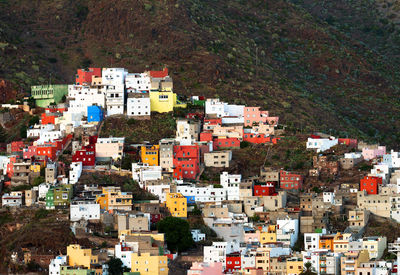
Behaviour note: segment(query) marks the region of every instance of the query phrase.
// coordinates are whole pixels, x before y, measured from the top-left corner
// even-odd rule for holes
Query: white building
[[[276,223],[277,225],[277,242],[281,242],[291,246],[292,247],[294,246],[298,238],[299,230],[299,220],[297,219],[278,219]]]
[[[38,198],[45,198],[47,193],[52,185],[52,184],[43,183],[38,186]]]
[[[304,247],[305,251],[309,251],[318,250],[319,248],[319,244],[320,236],[322,236],[322,233],[304,233]]]
[[[36,145],[41,145],[47,142],[54,142],[54,141],[62,138],[64,133],[62,132],[64,131],[57,130],[54,130],[50,131],[42,131],[40,134],[40,138],[36,141],[35,142]]]
[[[111,158],[115,160],[122,159],[125,139],[124,137],[111,137],[107,138],[98,138],[96,144],[96,159],[107,159]]]
[[[313,149],[317,151],[315,152],[323,152],[338,144],[338,139],[333,137],[329,138],[308,138],[306,146],[307,149]]]
[[[166,200],[167,194],[171,192],[170,185],[164,184],[161,184],[157,185],[147,185],[145,186],[145,190],[157,196],[158,196],[160,202],[162,203],[166,202]]]
[[[195,202],[211,202],[222,201],[226,199],[226,190],[223,188],[215,188],[211,185],[204,187],[198,187],[194,185],[179,185],[176,187],[177,191],[176,192],[181,194],[186,197],[195,197]]]
[[[153,180],[158,180],[162,179],[162,170],[161,166],[150,166],[147,164],[132,163],[132,179],[138,182],[141,188],[143,188],[146,181]]]
[[[102,71],[102,85],[120,85],[124,86],[126,77],[128,73],[127,69],[121,68],[103,68]]]
[[[220,183],[226,191],[227,196],[227,200],[240,200],[240,189],[239,189],[241,181],[241,175],[239,174],[230,174],[227,172],[223,172],[220,176]]]
[[[134,253],[138,251],[132,247],[127,243],[123,242],[122,242],[117,244],[116,243],[114,252],[115,254],[115,258],[119,258],[122,262],[123,266],[128,268],[131,269],[132,265],[131,258],[132,260],[132,253]]]
[[[149,93],[128,93],[127,100],[127,114],[128,116],[137,117],[144,117],[142,116],[149,117],[151,114],[151,110]]]
[[[381,177],[383,183],[388,183],[390,179],[390,168],[388,164],[380,163],[382,164],[374,165],[373,167],[368,175],[370,176],[374,176]]]
[[[7,174],[7,165],[9,164],[10,160],[11,159],[7,156],[0,156],[0,168],[2,171],[4,176],[5,175]]]
[[[332,192],[323,192],[323,202],[326,203],[335,204],[335,194]]]
[[[206,238],[206,234],[204,233],[200,233],[202,232],[198,229],[194,229],[192,230],[191,231],[192,237],[195,242],[204,241]]]
[[[125,94],[125,90],[124,85],[108,85],[106,88],[106,96],[107,116],[109,116],[123,114],[124,114]]]
[[[70,220],[73,221],[78,221],[82,219],[87,220],[100,220],[100,205],[96,203],[93,201],[72,201],[70,207]]]
[[[21,207],[23,202],[24,195],[23,192],[19,191],[12,191],[14,192],[6,193],[2,196],[2,207]]]
[[[383,163],[388,165],[390,169],[391,168],[400,168],[400,153],[393,150],[391,150],[390,154],[384,154],[383,157]]]
[[[74,184],[77,183],[81,175],[83,167],[82,166],[82,162],[72,162],[70,166],[69,176],[69,180],[70,184]]]
[[[151,84],[150,77],[147,73],[128,73],[125,78],[125,84],[127,92],[149,92],[151,88]]]
[[[176,136],[175,140],[181,145],[190,145],[194,144],[195,141],[198,141],[200,132],[200,123],[197,121],[189,119],[178,119],[177,122],[177,127]]]
[[[229,242],[212,242],[214,243],[210,246],[204,246],[204,250],[203,248],[204,254],[203,261],[207,263],[220,262],[222,263],[224,269],[226,266],[226,255],[233,252],[239,251],[239,245],[234,244]]]
[[[66,265],[68,264],[67,260],[67,256],[63,255],[59,256],[55,257],[57,258],[52,259],[49,265],[49,275],[60,275],[60,268],[62,265]]]
[[[205,103],[205,111],[206,115],[215,115],[215,116],[220,118],[221,117],[227,116],[227,113],[225,113],[225,105],[228,103],[221,102],[218,98],[216,99],[207,99]]]
[[[92,86],[72,85],[68,85],[68,92],[69,104],[68,111],[72,113],[80,113],[85,116],[87,116],[87,110],[88,106],[96,105],[105,108],[106,100],[105,102],[106,94],[106,89],[101,86]]]
[[[38,138],[41,136],[43,132],[46,132],[51,131],[55,129],[55,125],[53,124],[36,124],[32,127],[34,128],[29,128],[27,131],[27,138]]]

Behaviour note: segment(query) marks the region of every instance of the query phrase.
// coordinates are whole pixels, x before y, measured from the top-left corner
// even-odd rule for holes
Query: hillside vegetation
[[[76,67],[99,66],[121,66],[133,71],[142,71],[150,68],[159,69],[166,64],[172,73],[176,93],[188,95],[195,94],[218,97],[233,103],[256,104],[281,117],[281,121],[289,126],[309,131],[316,129],[344,136],[351,135],[393,145],[400,141],[400,108],[398,63],[391,61],[390,50],[382,51],[379,42],[379,29],[370,31],[368,36],[377,40],[376,44],[361,42],[362,36],[354,36],[341,27],[330,24],[311,10],[304,9],[310,5],[335,1],[318,1],[250,0],[163,0],[141,0],[137,1],[119,0],[80,0],[76,1],[58,0],[0,0],[0,31],[0,77],[22,87],[22,91],[29,92],[29,85],[36,83],[73,82]],[[357,7],[376,8],[367,5],[370,1],[358,1],[360,4],[348,5],[343,7],[350,16]],[[353,23],[349,15],[347,26],[357,28],[358,20],[356,15]],[[341,23],[344,15],[334,19]],[[357,1],[337,1],[345,3],[353,3]]]

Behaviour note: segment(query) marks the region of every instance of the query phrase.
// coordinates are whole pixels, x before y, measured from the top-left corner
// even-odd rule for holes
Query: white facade
[[[299,220],[297,219],[288,219],[280,220],[278,219],[276,223],[277,225],[277,242],[282,242],[287,244],[291,246],[292,247],[294,246],[298,238],[299,230]]]
[[[207,263],[220,262],[222,263],[224,269],[226,266],[226,254],[230,252],[227,251],[227,242],[213,242],[212,246],[204,246],[204,254],[203,261]]]
[[[390,199],[392,203],[390,214],[390,218],[396,220],[399,224],[400,222],[400,197],[398,196],[394,197],[391,197]]]
[[[36,124],[33,126],[34,127],[27,130],[27,138],[39,138],[42,134],[42,133],[54,130],[55,126],[54,124]]]
[[[63,265],[67,265],[67,256],[63,255],[62,256],[58,256],[54,259],[52,259],[49,265],[49,275],[60,275],[60,266]]]
[[[175,140],[181,145],[190,145],[194,144],[194,142],[198,140],[198,136],[200,132],[200,126],[198,122],[187,119],[178,119],[177,122],[177,127],[176,136]]]
[[[3,173],[3,175],[6,175],[7,171],[7,165],[9,164],[10,160],[11,159],[7,156],[0,156],[0,169],[2,169]]]
[[[205,113],[208,115],[214,115],[220,118],[221,117],[227,116],[227,115],[224,110],[225,110],[225,107],[226,103],[222,102],[217,98],[218,99],[207,99],[207,101],[205,103]]]
[[[388,154],[384,154],[383,157],[383,163],[388,165],[391,168],[400,168],[400,153],[393,150],[390,150],[392,151]]]
[[[72,162],[70,166],[69,179],[70,184],[74,184],[77,183],[81,175],[83,167],[82,166],[82,162]]]
[[[222,124],[244,124],[244,119],[243,115],[242,117],[236,117],[231,116],[227,117],[222,117]]]
[[[145,189],[149,192],[159,197],[159,201],[162,203],[166,202],[166,198],[167,194],[171,192],[170,187],[170,185],[162,184],[158,185],[151,185],[145,186]]]
[[[63,136],[63,132],[58,130],[53,130],[51,131],[44,131],[40,133],[40,137],[36,142],[35,141],[36,145],[41,145],[47,142],[54,142],[54,141],[62,138]]]
[[[138,182],[141,188],[143,188],[145,182],[151,180],[158,180],[162,179],[162,170],[161,166],[150,166],[147,164],[132,163],[132,179]]]
[[[304,247],[305,251],[311,251],[319,249],[319,244],[320,236],[323,234],[319,233],[304,233]]]
[[[125,82],[125,79],[128,73],[127,69],[121,68],[103,68],[102,71],[102,85],[120,85],[124,86]]]
[[[307,149],[314,149],[318,152],[323,152],[338,144],[338,139],[333,137],[329,138],[315,138],[317,139],[312,138],[308,138],[307,143],[306,145]]]
[[[23,198],[23,193],[20,191],[13,191],[15,192],[7,193],[3,194],[2,199],[2,207],[18,207],[22,206]]]
[[[133,97],[129,97],[128,95],[127,102],[127,115],[130,116],[150,116],[151,114],[150,99],[148,95],[144,94],[143,93],[143,97],[137,97],[139,96]]]
[[[149,92],[151,88],[151,83],[149,75],[146,73],[128,73],[126,76],[125,81],[125,85],[128,92],[141,92],[145,91]]]
[[[38,198],[45,198],[47,193],[52,185],[51,184],[43,183],[38,186]]]
[[[349,159],[357,159],[362,157],[362,153],[360,152],[353,152],[351,153],[346,153],[344,154],[344,158]]]
[[[131,269],[132,264],[131,261],[132,257],[132,253],[134,253],[133,249],[128,249],[124,248],[128,245],[125,243],[120,243],[116,245],[115,246],[115,257],[120,259],[121,260],[123,265],[128,268]]]
[[[332,192],[323,192],[323,202],[326,203],[335,204],[335,194]]]
[[[220,183],[226,191],[227,195],[227,200],[240,200],[240,188],[239,188],[241,181],[241,175],[239,174],[230,174],[227,172],[223,172],[220,176]]]
[[[123,84],[121,85],[110,85],[106,87],[106,100],[107,112],[107,116],[115,115],[124,114],[125,94],[125,89]]]
[[[73,221],[78,221],[82,219],[87,220],[99,220],[100,218],[100,205],[94,202],[81,201],[77,201],[70,204],[70,220]]]
[[[390,168],[388,164],[386,164],[380,163],[382,164],[374,165],[369,174],[369,176],[374,176],[381,177],[383,182],[383,183],[387,183],[389,181],[390,177]]]
[[[89,106],[96,105],[105,108],[105,88],[100,86],[96,87],[92,86],[72,85],[68,85],[68,96],[70,100],[69,103],[68,111],[72,113],[80,113],[87,117],[87,107]]]
[[[202,232],[198,229],[194,229],[192,230],[191,231],[192,237],[195,242],[204,241],[206,238],[206,234],[204,233],[200,233]]]
[[[225,200],[226,196],[226,190],[223,188],[215,188],[211,185],[210,185],[206,187],[197,187],[193,185],[179,185],[175,188],[177,189],[177,193],[181,193],[183,196],[187,197],[194,196],[195,198],[195,202],[212,202],[221,201]]]

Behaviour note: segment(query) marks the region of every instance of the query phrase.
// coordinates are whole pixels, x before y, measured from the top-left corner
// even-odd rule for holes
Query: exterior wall
[[[161,140],[159,144],[160,148],[160,154],[159,152],[160,158],[160,165],[164,171],[172,172],[173,164],[173,153],[175,142],[173,141],[165,140]]]
[[[284,171],[280,171],[280,188],[282,189],[286,189],[290,190],[294,189],[298,190],[302,188],[303,180],[303,176],[298,174],[296,174],[289,172]]]
[[[265,184],[263,185],[254,185],[253,188],[253,195],[256,196],[271,196],[275,194],[275,186],[272,184]]]
[[[159,166],[159,145],[153,145],[151,146],[141,146],[141,151],[140,149],[142,163],[147,164],[150,166]]]
[[[150,100],[148,93],[145,94],[141,93],[139,94],[128,94],[127,105],[127,115],[129,116],[146,118],[150,118],[151,113]]]
[[[189,119],[179,119],[177,120],[176,141],[181,145],[192,145],[194,142],[199,140],[200,126],[200,122],[198,121],[193,120]]]
[[[293,259],[288,259],[286,262],[286,269],[287,275],[298,275],[303,272],[303,260],[300,258],[291,258]]]
[[[72,157],[72,161],[75,162],[82,162],[83,167],[84,166],[88,166],[92,167],[95,166],[96,157],[95,156],[96,154],[95,149],[95,145],[89,145],[84,148],[85,149],[79,150],[78,149]]]
[[[323,152],[338,144],[338,139],[333,138],[333,139],[312,138],[311,138],[308,138],[306,146],[307,144],[307,149],[315,149],[317,153],[318,152]]]
[[[215,151],[213,152],[205,153],[204,156],[204,162],[206,167],[228,167],[232,157],[232,152],[230,151]]]
[[[83,266],[89,269],[90,269],[92,263],[93,264],[97,264],[98,262],[98,256],[94,255],[92,255],[92,250],[90,249],[85,249],[81,248],[81,246],[77,244],[72,244],[67,247],[68,265],[71,266]]]
[[[211,185],[207,187],[188,186],[186,185],[178,185],[177,187],[177,191],[186,197],[194,196],[196,202],[209,202],[222,201],[226,199],[226,190],[223,188],[215,188]]]
[[[240,140],[237,138],[218,138],[212,139],[212,135],[211,133],[206,133],[204,134],[209,134],[211,137],[210,141],[212,140],[213,142],[213,150],[226,149],[239,149],[240,147]],[[203,139],[205,139],[204,137],[203,135]]]
[[[362,154],[364,159],[366,160],[370,160],[375,158],[379,156],[382,156],[386,154],[386,146],[379,146],[376,148],[372,148],[364,147],[362,150]]]
[[[187,200],[182,194],[178,193],[168,193],[167,196],[166,202],[166,206],[169,210],[172,216],[177,217],[186,218],[187,216]]]
[[[112,138],[98,138],[95,147],[96,154],[96,158],[113,158],[114,160],[118,159],[122,159],[124,146],[124,138],[114,138],[110,137]]]
[[[117,115],[121,115],[124,114],[125,98],[125,91],[124,86],[123,84],[119,84],[117,85],[111,85],[106,87],[106,100],[107,112],[107,116]],[[103,83],[104,81],[104,76],[103,78]]]
[[[150,97],[151,111],[162,113],[167,112],[172,112],[174,107],[181,107],[186,108],[186,104],[178,104],[177,100],[177,96],[175,93],[171,92],[151,91],[150,93]]]
[[[349,212],[348,223],[349,221],[349,226],[354,226],[363,227],[367,224],[369,217],[369,211],[364,209],[360,210],[361,209],[357,209],[353,210],[350,210]]]
[[[174,146],[174,159],[173,164],[175,168],[173,172],[173,177],[176,179],[195,179],[200,171],[200,166],[199,168],[200,163],[199,148],[196,144],[191,146]]]
[[[268,117],[268,112],[266,111],[260,111],[260,107],[245,107],[244,110],[244,126],[251,126],[254,124],[266,123],[266,117]]]
[[[46,107],[52,103],[59,103],[61,100],[63,96],[68,94],[68,85],[44,85],[40,86],[31,86],[31,96],[35,99],[36,103],[37,106],[45,108]]]
[[[140,272],[141,275],[151,275],[155,274],[162,275],[168,275],[168,260],[167,256],[151,256],[150,253],[141,253],[140,255],[137,253],[132,253],[132,257],[131,264],[132,262],[131,272]]]
[[[99,122],[103,120],[103,116],[104,116],[102,109],[100,106],[88,106],[87,109],[87,121],[90,122]]]
[[[103,187],[102,192],[104,192],[100,195],[96,197],[96,203],[100,204],[100,208],[102,209],[109,210],[125,210],[127,211],[132,210],[132,200],[133,198],[132,193],[128,192],[121,192],[119,187],[115,187],[111,186],[109,187]]]
[[[239,188],[241,181],[241,175],[228,174],[228,172],[223,172],[220,176],[220,183],[226,191],[228,200],[240,200],[240,188]]]
[[[70,220],[73,221],[78,221],[82,219],[87,220],[100,220],[100,205],[94,202],[90,203],[82,201],[77,201],[79,202],[72,203],[70,206]]]
[[[390,196],[388,195],[369,195],[364,191],[361,191],[357,192],[357,207],[361,209],[365,209],[376,215],[389,218],[390,216],[391,203],[390,202]]]
[[[374,194],[378,194],[378,186],[382,185],[382,179],[381,177],[369,176],[365,176],[364,178],[360,180],[360,191],[366,191],[368,195]]]
[[[87,70],[85,69],[78,69],[77,72],[76,77],[76,81],[75,81],[77,85],[88,85],[92,84],[92,77],[94,76],[101,77],[101,68],[88,68]]]
[[[125,85],[128,92],[149,92],[151,88],[151,83],[149,75],[146,73],[128,73],[125,79]]]

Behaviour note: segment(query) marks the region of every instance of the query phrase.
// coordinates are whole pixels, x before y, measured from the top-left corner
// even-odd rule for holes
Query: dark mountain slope
[[[354,135],[365,138],[379,139],[387,144],[396,144],[399,140],[398,132],[400,127],[397,64],[388,62],[386,56],[380,55],[316,18],[301,8],[282,0],[242,0],[230,1],[220,0],[154,1],[101,0],[13,1],[1,0],[0,8],[4,13],[0,15],[0,45],[8,44],[0,50],[4,56],[0,65],[0,78],[11,80],[24,87],[34,83],[46,83],[52,73],[52,82],[73,81],[75,67],[86,66],[123,66],[132,71],[141,71],[148,68],[159,69],[166,63],[173,74],[176,92],[187,95],[200,94],[208,96],[217,96],[235,103],[257,104],[282,117],[283,123],[308,130],[317,129],[343,135]]]

